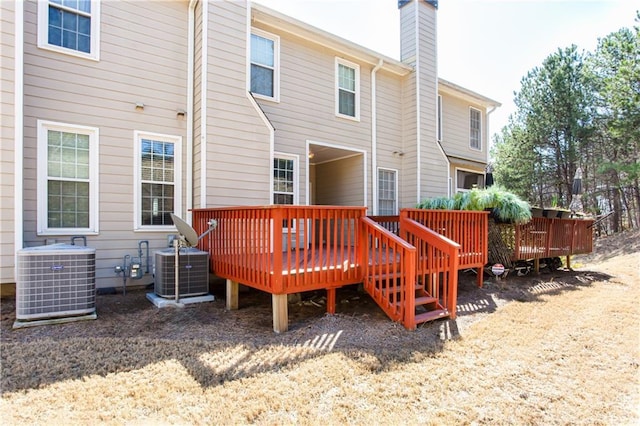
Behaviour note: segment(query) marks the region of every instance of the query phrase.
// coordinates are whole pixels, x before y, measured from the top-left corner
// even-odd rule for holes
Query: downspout
[[[208,8],[209,0],[201,1],[202,7],[202,27],[201,70],[201,102],[200,139],[201,171],[200,198],[200,208],[206,208],[207,204],[207,149],[207,105],[208,89],[207,85],[208,65]]]
[[[382,67],[384,62],[383,59],[379,59],[378,63],[371,71],[371,141],[372,151],[372,193],[373,191],[372,198],[373,214],[378,215],[378,189],[377,166],[377,120],[376,85],[377,87],[376,78],[376,72]]]
[[[23,186],[24,166],[23,162],[24,146],[24,127],[23,109],[24,101],[23,96],[24,90],[24,4],[20,1],[14,2],[15,8],[15,27],[14,80],[14,162],[15,166],[14,171],[14,256],[14,280],[17,280],[17,251],[23,248],[24,243],[23,206]]]
[[[451,168],[451,164],[447,154],[446,153],[443,148],[441,142],[436,139],[436,143],[445,160],[447,164],[447,197],[451,197],[452,193],[452,187]]]
[[[416,140],[417,144],[416,149],[416,161],[417,165],[416,170],[416,176],[417,180],[416,184],[417,192],[417,199],[416,203],[420,203],[421,199],[421,128],[420,130],[421,122],[421,114],[420,103],[421,99],[420,92],[420,57],[419,16],[419,1],[414,1],[415,11],[415,30],[416,62],[415,66],[416,80],[416,117],[417,121],[416,134]]]
[[[195,5],[198,0],[190,0],[188,11],[188,43],[187,96],[187,124],[186,135],[187,139],[186,168],[186,217],[188,223],[192,223],[192,215],[191,210],[193,207],[193,150],[194,146],[193,139],[193,102],[194,96],[193,92],[194,82],[194,78],[193,74],[194,70],[195,34]]]
[[[251,93],[250,88],[250,78],[245,78],[247,86],[245,92],[247,98],[269,131],[269,155],[270,163],[272,166],[275,153],[275,128],[268,118]],[[247,1],[246,28],[246,52],[245,56],[246,62],[246,76],[249,77],[251,70],[251,26],[252,16],[251,1]],[[269,172],[269,187],[270,195],[273,188],[273,173]],[[271,194],[269,204],[273,202]]]
[[[439,123],[442,119],[440,116],[436,125],[436,134],[434,138],[437,146],[442,155],[445,160],[446,164],[447,176],[446,184],[447,188],[447,197],[452,197],[452,186],[451,167],[451,163],[448,156],[444,150],[441,141],[438,140],[437,134]],[[437,83],[436,88],[436,103],[438,98],[438,87],[439,83]],[[441,110],[438,114],[442,114]],[[444,109],[441,104],[442,110]]]

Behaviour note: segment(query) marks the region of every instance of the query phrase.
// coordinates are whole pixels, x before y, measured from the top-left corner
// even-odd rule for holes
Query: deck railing
[[[488,212],[480,211],[438,210],[410,209],[402,209],[399,216],[376,216],[371,218],[389,230],[399,236],[399,228],[400,216],[412,219],[439,234],[460,245],[460,255],[458,269],[478,268],[478,285],[482,286],[482,268],[486,265],[488,257]]]
[[[416,270],[417,285],[426,293],[438,300],[439,305],[447,310],[451,319],[455,319],[456,313],[458,278],[458,274],[461,246],[457,243],[437,233],[414,220],[401,215],[400,224],[400,236],[417,249]]]
[[[365,263],[364,280],[364,287],[369,294],[392,320],[404,323],[406,328],[415,328],[406,324],[413,324],[411,317],[415,311],[415,292],[416,248],[392,233],[370,218],[366,217],[361,219],[361,243],[362,257],[369,260]]]
[[[262,206],[200,209],[193,209],[193,227],[199,235],[208,229],[209,220],[217,220],[217,228],[199,241],[199,248],[210,253],[211,270],[218,276],[275,294],[286,294],[318,289],[333,288],[362,281],[362,270],[358,256],[359,219],[365,216],[366,207],[307,206]]]
[[[593,220],[577,219],[566,219],[535,217],[528,223],[515,226],[515,244],[513,258],[515,260],[537,259],[553,257],[568,256],[575,254],[590,253],[593,248],[593,237],[592,228]]]
[[[439,210],[409,209],[402,209],[401,214],[419,223],[454,242],[460,245],[459,269],[476,268],[482,268],[487,263],[488,249],[488,218],[489,212],[481,211]]]

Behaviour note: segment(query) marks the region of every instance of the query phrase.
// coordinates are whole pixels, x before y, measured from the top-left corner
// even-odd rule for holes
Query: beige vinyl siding
[[[14,111],[15,103],[15,38],[15,2],[1,1],[0,6],[0,60],[2,64],[0,71],[0,201],[0,284],[15,282],[14,272],[16,247],[14,245],[15,219],[15,186],[14,182],[15,170],[14,160],[15,156],[15,115]]]
[[[403,102],[403,87],[402,80],[396,76],[379,70],[376,76],[377,106],[377,166],[401,171],[405,156],[396,153],[404,153],[405,148],[402,142]],[[403,186],[406,180],[404,174],[399,172],[397,177],[398,181],[397,201],[400,206],[406,190]],[[372,170],[370,176],[370,187],[377,179],[377,170]],[[378,195],[372,191],[372,196]]]
[[[403,105],[402,114],[403,134],[402,138],[403,142],[403,152],[401,174],[403,183],[399,190],[400,196],[399,207],[415,207],[418,199],[417,192],[417,184],[418,180],[417,167],[417,109],[416,86],[416,73],[414,72],[404,78],[402,85],[403,89]]]
[[[352,149],[371,151],[371,66],[348,56],[342,58],[360,66],[360,84],[358,89],[360,97],[360,121],[336,117],[335,99],[336,69],[335,61],[337,53],[286,33],[282,33],[271,27],[260,27],[265,31],[280,36],[280,102],[276,103],[263,100],[259,100],[260,105],[276,129],[275,151],[299,155],[301,160],[299,165],[300,189],[300,200],[305,200],[306,164],[306,140]],[[362,184],[361,192],[365,190]]]
[[[421,150],[420,157],[421,179],[420,198],[447,195],[448,191],[448,183],[447,179],[448,165],[446,159],[437,144],[436,124],[437,120],[437,79],[436,24],[436,8],[424,2],[419,2],[419,54],[420,104],[420,124]]]
[[[359,154],[344,159],[316,165],[315,170],[317,181],[325,183],[322,185],[318,185],[316,189],[316,203],[319,205],[362,206],[364,202],[363,196],[364,162],[363,154]]]
[[[113,267],[121,264],[124,254],[137,255],[137,241],[148,240],[152,251],[166,246],[166,232],[133,232],[134,208],[133,192],[136,172],[133,165],[134,147],[134,130],[178,136],[186,143],[186,119],[177,117],[177,109],[186,109],[187,95],[187,32],[188,2],[101,2],[101,61],[97,62],[36,48],[36,2],[25,2],[25,8],[25,170],[24,233],[26,245],[33,246],[55,241],[68,243],[70,236],[37,236],[36,231],[36,120],[47,120],[99,128],[99,235],[88,235],[88,246],[96,248],[97,287],[121,286],[122,278],[115,275]],[[149,277],[128,284],[147,284]],[[136,103],[144,103],[144,111],[135,110]],[[184,215],[185,200],[181,200]]]
[[[486,137],[486,113],[485,108],[477,104],[471,104],[467,101],[447,94],[442,94],[443,120],[443,139],[442,144],[448,155],[481,162],[486,162],[487,157],[486,148],[487,144]],[[482,150],[470,149],[470,107],[473,107],[480,111],[482,131],[481,133],[482,141]]]
[[[400,39],[400,58],[402,62],[412,65],[415,65],[416,53],[416,36],[415,29],[416,31],[415,18],[415,4],[411,3],[406,5],[400,9],[400,26],[401,30]]]
[[[246,3],[236,2],[210,2],[209,6],[208,26],[207,125],[207,207],[238,205],[259,205],[270,204],[269,178],[271,170],[269,130],[247,97],[247,12]]]

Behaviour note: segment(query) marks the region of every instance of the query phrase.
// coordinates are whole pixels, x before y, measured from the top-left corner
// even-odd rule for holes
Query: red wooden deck
[[[217,228],[200,240],[199,247],[210,252],[211,271],[227,280],[227,306],[231,309],[237,306],[237,289],[239,283],[273,294],[274,331],[287,330],[286,294],[323,289],[327,290],[327,311],[335,312],[335,289],[345,285],[363,283],[366,290],[390,318],[412,329],[421,322],[443,317],[456,318],[457,274],[459,269],[478,268],[478,283],[482,284],[482,268],[486,265],[488,256],[488,212],[403,209],[399,216],[367,217],[365,207],[311,206],[263,206],[202,209],[193,209],[193,226],[200,235],[208,229],[210,220],[217,220]],[[544,218],[536,218],[530,225],[513,228],[518,255],[549,257],[553,254],[591,251],[589,221],[554,222]],[[419,306],[426,307],[427,313],[416,313]]]
[[[364,283],[369,292],[391,318],[401,322],[408,328],[414,328],[416,323],[433,318],[419,318],[414,315],[416,304],[427,303],[442,316],[455,317],[455,295],[459,254],[459,245],[429,230],[419,223],[407,217],[397,219],[400,238],[365,216],[366,207],[309,206],[267,206],[200,209],[193,210],[193,225],[198,233],[203,233],[212,219],[217,221],[217,228],[200,241],[199,247],[210,252],[211,269],[216,275],[228,279],[227,306],[234,307],[238,282],[271,293],[274,298],[274,330],[279,331],[287,330],[286,317],[275,311],[286,311],[286,294],[323,289],[328,290],[327,311],[335,311],[335,289],[349,284]],[[437,288],[437,294],[427,294]]]

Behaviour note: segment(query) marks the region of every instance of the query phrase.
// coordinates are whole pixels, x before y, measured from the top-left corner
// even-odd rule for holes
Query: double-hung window
[[[136,183],[134,191],[135,218],[134,225],[136,230],[149,230],[162,229],[173,224],[170,213],[181,216],[181,146],[182,142],[181,137],[139,132],[135,132],[135,157],[134,165],[136,173]]]
[[[378,171],[378,215],[397,215],[397,171],[389,169],[379,168]]]
[[[273,204],[280,205],[292,205],[296,203],[295,170],[296,164],[296,160],[294,157],[283,155],[277,155],[273,161]]]
[[[336,115],[340,117],[359,120],[359,99],[360,95],[359,84],[359,66],[350,62],[344,60],[340,58],[336,58],[336,86],[335,90],[336,106]]]
[[[279,100],[279,37],[253,28],[251,36],[251,46],[250,77],[249,90],[255,95],[261,98],[277,101]]]
[[[38,150],[37,155],[38,176],[37,185],[38,235],[97,234],[98,228],[98,129],[93,127],[79,126],[38,120],[37,125]]]
[[[470,107],[470,148],[477,150],[482,150],[481,124],[481,114],[480,110]]]
[[[38,46],[45,49],[52,50],[90,59],[99,60],[99,14],[100,4],[99,0],[38,0]]]

